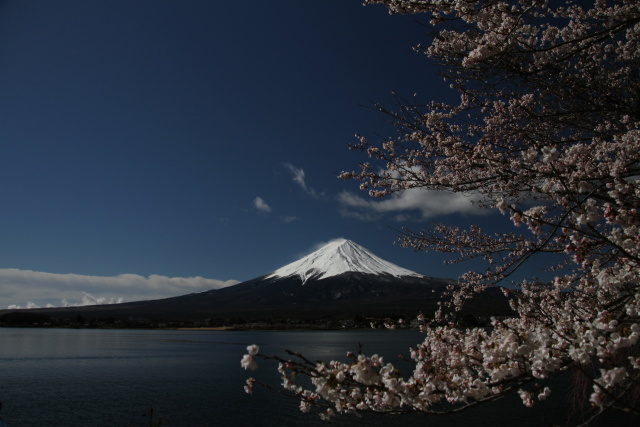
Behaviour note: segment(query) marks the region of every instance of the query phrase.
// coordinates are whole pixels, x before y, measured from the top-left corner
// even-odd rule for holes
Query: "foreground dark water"
[[[263,353],[284,355],[284,349],[299,350],[312,359],[343,358],[347,350],[357,351],[359,341],[367,354],[379,353],[402,370],[406,363],[395,359],[398,354],[407,354],[408,347],[421,341],[421,334],[414,331],[242,332],[124,330],[0,329],[0,401],[4,403],[0,416],[11,427],[40,426],[149,426],[147,411],[153,407],[155,420],[163,419],[163,426],[344,426],[406,426],[419,425],[460,426],[563,425],[570,406],[562,393],[535,410],[524,408],[515,396],[451,417],[428,417],[418,414],[401,417],[367,414],[363,417],[342,416],[329,423],[320,421],[317,415],[300,413],[297,402],[277,393],[257,387],[253,395],[244,394],[244,380],[251,375],[278,388],[280,382],[274,365],[263,361],[257,371],[249,373],[240,368],[240,359],[247,345],[253,343],[260,345]],[[629,420],[616,420],[617,425],[626,424]]]

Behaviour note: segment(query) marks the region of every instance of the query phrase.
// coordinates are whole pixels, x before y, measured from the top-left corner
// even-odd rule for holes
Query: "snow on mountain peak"
[[[300,276],[304,283],[310,278],[320,279],[339,275],[343,273],[354,272],[372,274],[386,274],[398,277],[407,276],[422,277],[422,275],[384,260],[375,255],[363,247],[349,240],[343,239],[338,239],[330,242],[316,251],[292,263],[282,267],[265,278]]]

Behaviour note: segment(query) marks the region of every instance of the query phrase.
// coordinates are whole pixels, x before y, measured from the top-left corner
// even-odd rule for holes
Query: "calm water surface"
[[[405,418],[374,415],[340,417],[330,423],[320,421],[317,415],[302,414],[297,408],[297,402],[277,393],[257,387],[252,396],[243,392],[244,381],[251,375],[274,386],[280,385],[275,364],[262,361],[257,371],[249,373],[240,368],[240,359],[249,343],[261,345],[261,353],[284,355],[285,348],[300,351],[311,359],[343,358],[347,350],[357,352],[359,341],[365,353],[382,355],[402,370],[403,362],[395,358],[400,353],[406,354],[409,346],[421,341],[421,334],[415,331],[218,332],[198,331],[23,329],[0,328],[0,401],[4,402],[0,417],[11,427],[32,426],[104,426],[148,426],[147,410],[154,407],[154,419],[163,419],[163,426],[329,426],[410,426],[414,425],[473,426],[545,425],[549,420],[562,424],[567,407],[566,400],[559,398],[545,407],[532,410],[524,408],[514,397],[452,417],[427,417],[417,414]]]

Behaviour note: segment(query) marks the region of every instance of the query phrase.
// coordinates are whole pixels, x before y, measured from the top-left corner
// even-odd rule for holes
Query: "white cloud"
[[[81,300],[77,302],[67,300],[66,298],[62,300],[63,306],[79,306],[94,305],[115,304],[124,302],[122,297],[113,297],[109,298],[105,297],[97,297],[91,294],[86,292],[82,292],[83,295]]]
[[[256,197],[254,200],[254,207],[260,211],[265,212],[271,212],[271,207],[260,197]]]
[[[234,280],[225,281],[200,277],[170,277],[159,275],[142,276],[134,274],[124,274],[116,276],[93,276],[73,274],[60,274],[14,269],[0,269],[0,309],[9,308],[31,308],[53,306],[89,305],[164,298],[226,287],[239,282]]]
[[[282,216],[281,219],[283,222],[288,223],[294,222],[299,220],[301,219],[295,216]]]
[[[420,219],[425,219],[437,216],[456,213],[469,214],[483,214],[484,212],[472,204],[470,197],[463,194],[432,190],[410,189],[384,199],[367,199],[347,191],[342,191],[338,196],[338,200],[342,207],[341,212],[344,216],[353,217],[362,220],[374,221],[379,219],[386,214],[395,214],[395,220],[400,221],[408,220],[407,212],[416,211],[420,213]]]
[[[294,182],[298,184],[302,189],[306,193],[314,197],[318,197],[319,196],[315,189],[307,186],[306,181],[306,176],[304,170],[296,167],[290,163],[285,163],[283,166],[290,171],[293,177]]]

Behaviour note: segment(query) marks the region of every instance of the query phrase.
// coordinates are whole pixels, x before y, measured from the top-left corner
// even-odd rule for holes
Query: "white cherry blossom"
[[[586,378],[593,388],[582,399],[594,408],[594,417],[606,409],[619,409],[638,416],[640,409],[632,396],[640,383],[639,331],[640,325],[640,3],[633,0],[597,0],[554,2],[531,0],[366,0],[366,4],[384,4],[391,13],[416,14],[429,20],[434,30],[431,43],[414,48],[442,66],[442,74],[460,96],[459,104],[404,102],[397,112],[377,107],[397,125],[398,135],[379,142],[358,135],[354,147],[371,157],[358,171],[342,172],[341,178],[360,180],[360,188],[376,198],[416,188],[471,194],[478,205],[504,215],[506,223],[518,228],[500,233],[485,233],[478,225],[465,229],[437,225],[420,230],[405,230],[398,242],[416,251],[440,251],[455,256],[454,262],[475,259],[487,261],[487,270],[463,273],[430,323],[422,315],[424,340],[410,348],[411,370],[402,372],[376,355],[350,354],[350,362],[315,363],[294,352],[291,360],[280,359],[284,387],[300,399],[303,411],[324,405],[323,418],[357,411],[447,413],[510,393],[518,393],[524,404],[531,407],[554,391],[539,382],[570,369]],[[460,329],[449,321],[452,313],[483,289],[507,282],[513,273],[539,253],[550,254],[548,268],[558,276],[549,281],[523,281],[508,293],[515,316],[493,320],[490,328]],[[296,383],[300,375],[312,379],[309,389]],[[254,355],[247,354],[242,365],[251,368]]]

